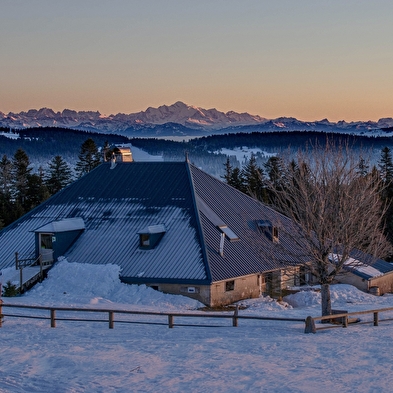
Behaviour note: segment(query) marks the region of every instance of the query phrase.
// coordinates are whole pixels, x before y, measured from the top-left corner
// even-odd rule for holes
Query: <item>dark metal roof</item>
[[[75,243],[65,255],[70,262],[92,263],[99,264],[113,263],[121,266],[121,275],[151,282],[156,279],[177,280],[194,280],[204,283],[210,282],[210,274],[203,255],[201,237],[193,200],[188,171],[186,162],[147,162],[134,162],[132,163],[118,163],[114,169],[110,169],[110,163],[103,164],[42,204],[0,233],[0,254],[1,268],[12,266],[14,262],[14,252],[17,251],[24,255],[34,253],[34,234],[30,231],[64,218],[79,217],[84,220],[86,229]],[[140,250],[138,231],[144,228],[158,224],[165,225],[166,232],[159,244],[154,250]]]
[[[52,222],[72,218],[83,220],[86,228],[65,255],[70,262],[101,264],[113,263],[121,266],[121,277],[128,282],[162,282],[204,284],[278,269],[305,263],[309,260],[293,236],[293,227],[290,220],[272,209],[211,176],[187,162],[133,162],[129,163],[119,163],[112,169],[109,163],[104,163],[51,198],[0,232],[0,269],[14,265],[14,254],[17,250],[23,256],[34,253],[35,243],[34,230],[46,226],[50,227]],[[156,224],[165,228],[165,233],[155,249],[140,249],[139,244],[139,233],[146,228],[156,228]],[[278,242],[259,229],[260,222],[268,222],[279,230]],[[222,233],[225,233],[223,253],[219,253]]]
[[[258,201],[242,193],[194,166],[190,166],[198,206],[203,230],[205,244],[207,251],[209,264],[213,282],[277,269],[304,263],[308,261],[303,252],[288,235],[289,231],[282,231],[279,243],[275,243],[258,229],[258,221],[265,220],[274,223],[278,226],[289,226],[290,220]],[[219,251],[221,232],[220,225],[224,224],[237,235],[239,241],[231,241],[226,236],[224,242],[223,257]]]

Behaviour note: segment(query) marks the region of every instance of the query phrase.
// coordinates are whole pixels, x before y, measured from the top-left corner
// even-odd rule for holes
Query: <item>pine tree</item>
[[[382,179],[385,183],[385,185],[390,185],[388,184],[392,183],[393,177],[393,167],[392,154],[390,148],[386,146],[382,149],[381,153],[381,157],[378,163],[379,168],[381,177]]]
[[[49,162],[49,169],[47,177],[45,179],[45,183],[51,195],[53,195],[71,183],[72,179],[72,173],[71,169],[67,163],[63,159],[61,156],[57,155]]]
[[[228,185],[229,184],[230,184],[232,174],[233,170],[231,165],[230,163],[230,159],[228,155],[226,161],[224,165],[225,171],[224,175],[222,177]]]
[[[83,176],[83,175],[88,173],[96,167],[101,163],[100,155],[97,147],[93,139],[89,138],[81,145],[81,149],[78,157],[78,161],[75,169],[79,177]]]
[[[18,149],[14,155],[12,162],[12,196],[16,204],[20,205],[25,211],[29,209],[26,208],[26,196],[28,188],[28,178],[32,170],[30,166],[30,162],[28,157],[24,150]]]
[[[10,200],[10,196],[12,183],[12,163],[5,154],[0,162],[0,192],[6,199]]]
[[[278,190],[282,190],[284,187],[285,179],[285,175],[284,164],[281,158],[277,156],[271,156],[268,160],[264,165],[265,171],[267,175],[269,184],[270,183],[269,187]],[[269,203],[273,204],[275,203],[274,198],[274,194],[270,190],[266,191]]]
[[[247,192],[246,191],[244,184],[244,180],[242,175],[242,171],[237,167],[235,167],[232,171],[232,173],[230,179],[228,183],[230,185],[236,189],[243,192]]]
[[[245,192],[249,195],[256,199],[263,201],[267,201],[267,197],[266,190],[263,185],[264,175],[263,170],[257,165],[256,156],[252,154],[242,171],[244,182]]]
[[[368,175],[369,173],[369,166],[365,159],[361,156],[360,155],[358,166],[357,173],[360,177],[364,177]]]
[[[386,235],[391,243],[393,243],[393,167],[392,154],[390,149],[387,146],[382,149],[381,153],[381,157],[378,163],[380,177],[383,182],[383,187],[381,191],[381,198],[383,202],[387,207],[384,217],[385,225],[385,231]]]
[[[39,168],[42,170],[37,174],[28,174],[28,186],[26,194],[26,204],[25,202],[26,211],[30,210],[37,206],[50,197],[49,191],[45,184],[44,179],[42,168]]]

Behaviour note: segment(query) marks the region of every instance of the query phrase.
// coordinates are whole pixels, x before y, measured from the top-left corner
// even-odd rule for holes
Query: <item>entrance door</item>
[[[49,264],[53,262],[53,249],[52,240],[53,234],[47,234],[41,233],[40,236],[40,252],[43,264]]]

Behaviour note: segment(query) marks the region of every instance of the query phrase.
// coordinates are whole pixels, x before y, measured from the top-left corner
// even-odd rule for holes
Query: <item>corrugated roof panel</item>
[[[137,163],[119,163],[111,171],[109,162],[100,166],[42,204],[13,225],[0,232],[0,268],[6,267],[3,261],[10,260],[6,265],[12,265],[15,251],[34,253],[34,234],[30,231],[59,220],[79,217],[84,220],[86,228],[84,232],[66,254],[70,261],[90,263],[114,263],[120,265],[122,276],[136,276],[143,270],[143,277],[177,280],[206,280],[209,275],[201,248],[201,242],[186,162],[168,163],[162,162]],[[157,223],[165,226],[166,232],[161,241],[154,250],[140,250],[138,232],[142,228],[154,227]]]
[[[193,166],[191,166],[191,170],[195,189],[198,198],[196,198],[201,218],[213,281],[224,280],[233,277],[242,276],[287,267],[288,265],[301,264],[308,260],[303,251],[283,230],[280,234],[278,244],[272,241],[258,229],[257,223],[261,220],[272,222],[278,227],[284,227],[289,225],[289,220],[265,205],[244,194]],[[225,238],[222,257],[219,252],[220,236],[220,229],[214,225],[214,221],[208,218],[218,216],[225,224],[240,240],[232,242]],[[205,206],[209,207],[208,211]]]

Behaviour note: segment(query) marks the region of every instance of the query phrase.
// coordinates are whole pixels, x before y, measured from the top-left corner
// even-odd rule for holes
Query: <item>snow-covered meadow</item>
[[[236,329],[230,320],[208,321],[221,327],[179,326],[169,329],[167,325],[115,324],[114,329],[109,329],[107,323],[57,321],[57,328],[51,328],[48,320],[5,317],[0,333],[0,392],[272,392],[391,392],[393,381],[392,351],[393,347],[393,322],[383,322],[377,327],[367,324],[353,324],[346,329],[340,328],[319,331],[315,334],[304,334],[304,323],[268,321],[240,320]],[[70,263],[65,260],[56,264],[45,281],[20,297],[3,299],[4,303],[133,310],[199,312],[201,304],[186,297],[162,294],[144,286],[129,286],[119,282],[117,265],[89,265]],[[308,291],[289,296],[286,302],[278,303],[268,297],[243,301],[239,315],[250,315],[301,318],[320,315],[320,295],[316,292]],[[333,308],[352,311],[393,307],[393,295],[378,297],[363,293],[348,285],[332,286]],[[4,271],[2,277],[3,283],[10,272]],[[11,313],[11,308],[3,308],[3,314]]]
[[[216,154],[224,154],[227,156],[235,156],[237,161],[239,162],[241,166],[245,165],[248,160],[250,159],[253,154],[255,155],[259,154],[267,159],[271,157],[276,155],[276,153],[269,153],[259,148],[249,148],[245,146],[241,147],[238,147],[233,149],[223,148],[222,148],[218,151],[213,152]]]

